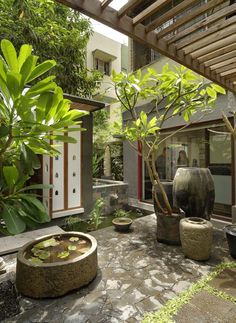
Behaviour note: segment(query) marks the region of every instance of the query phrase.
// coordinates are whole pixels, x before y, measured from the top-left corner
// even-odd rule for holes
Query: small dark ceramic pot
[[[113,218],[112,222],[115,227],[116,230],[118,231],[125,232],[129,231],[131,225],[133,221],[132,220],[132,219],[124,217],[119,217],[114,219]]]
[[[224,231],[226,234],[226,236],[229,248],[230,253],[232,257],[236,259],[236,225],[227,225],[224,227]]]

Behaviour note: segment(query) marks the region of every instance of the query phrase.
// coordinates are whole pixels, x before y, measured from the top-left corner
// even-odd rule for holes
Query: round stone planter
[[[236,225],[227,225],[224,227],[224,231],[226,234],[226,236],[229,248],[230,254],[232,257],[236,259]]]
[[[210,221],[201,218],[193,217],[185,218],[180,221],[180,236],[182,247],[183,252],[185,256],[191,259],[201,261],[209,259],[212,245],[213,231],[213,227]]]
[[[174,205],[182,209],[185,213],[186,217],[200,217],[209,220],[213,211],[215,195],[214,186],[214,182],[211,174],[209,168],[187,167],[184,168],[179,168],[176,173],[173,183],[173,191]]]
[[[113,219],[112,222],[114,226],[117,231],[126,232],[130,230],[130,227],[133,221],[132,220],[132,219],[124,217],[120,217]]]
[[[17,255],[16,280],[16,286],[19,292],[26,296],[34,298],[47,298],[60,296],[65,294],[72,290],[77,289],[91,282],[95,277],[97,273],[97,242],[95,238],[87,234],[79,232],[67,232],[59,235],[49,235],[41,237],[30,242],[23,246]],[[91,246],[90,249],[83,254],[73,259],[50,263],[34,264],[25,257],[26,254],[35,244],[47,239],[60,236],[68,237],[77,237],[89,241]]]

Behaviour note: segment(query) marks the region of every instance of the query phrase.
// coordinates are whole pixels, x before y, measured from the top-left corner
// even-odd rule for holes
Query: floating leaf
[[[66,258],[71,254],[67,251],[63,251],[65,252],[61,252],[57,254],[57,257],[62,259],[65,258]]]
[[[34,248],[43,249],[51,246],[55,246],[59,245],[59,242],[54,239],[56,238],[52,238],[42,241],[39,243],[35,245],[34,244]]]
[[[35,257],[32,257],[28,259],[29,261],[35,264],[41,264],[44,262],[40,259]]]
[[[50,257],[51,254],[50,251],[45,250],[41,250],[41,251],[38,255],[39,258],[43,260],[44,260]]]
[[[68,248],[68,250],[73,251],[74,251],[78,248],[77,247],[73,245],[69,245]]]
[[[69,241],[74,242],[79,241],[79,238],[77,237],[71,237],[70,236]]]

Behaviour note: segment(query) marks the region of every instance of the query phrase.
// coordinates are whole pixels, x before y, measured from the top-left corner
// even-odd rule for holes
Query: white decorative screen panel
[[[55,148],[61,153],[57,156],[53,156],[52,180],[52,184],[54,185],[53,189],[52,198],[52,207],[53,211],[62,210],[64,209],[64,145],[61,143],[54,142],[54,144],[60,145]]]
[[[71,134],[77,141],[77,143],[73,144],[68,144],[68,208],[75,208],[80,206],[81,202],[81,133],[79,132],[74,132]]]

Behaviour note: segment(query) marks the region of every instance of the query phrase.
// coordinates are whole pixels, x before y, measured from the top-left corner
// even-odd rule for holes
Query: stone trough
[[[26,256],[27,252],[37,243],[55,237],[55,235],[47,235],[31,241],[22,247],[17,256],[16,279],[16,286],[19,292],[26,296],[34,298],[47,298],[60,296],[65,294],[72,290],[77,289],[90,283],[95,277],[97,273],[97,242],[95,238],[90,235],[79,232],[68,232],[60,234],[60,237],[76,237],[81,238],[90,242],[90,249],[83,254],[72,259],[49,263],[36,264],[27,259]]]

